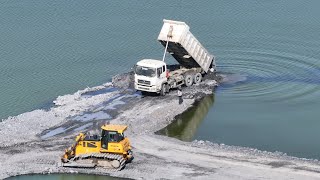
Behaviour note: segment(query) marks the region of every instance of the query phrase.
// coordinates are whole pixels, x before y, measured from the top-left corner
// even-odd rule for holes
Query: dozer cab
[[[124,136],[124,132],[128,127],[124,125],[112,125],[108,124],[102,126],[101,135],[86,135],[82,133],[77,136],[75,142],[72,146],[65,150],[64,154],[61,158],[63,168],[64,167],[69,167],[88,168],[101,167],[115,169],[120,170],[124,168],[125,164],[133,159],[130,143],[128,138]]]

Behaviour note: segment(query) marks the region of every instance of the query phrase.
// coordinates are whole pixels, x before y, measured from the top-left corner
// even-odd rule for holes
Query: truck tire
[[[196,84],[200,84],[201,80],[202,82],[202,77],[201,73],[196,73],[194,77],[194,83]]]
[[[166,92],[166,85],[164,84],[163,83],[161,87],[160,94],[161,96],[165,96]]]
[[[144,96],[148,95],[148,92],[142,91],[141,90],[141,95]]]
[[[192,85],[193,83],[193,76],[189,74],[188,73],[185,77],[185,85],[188,87]]]
[[[169,93],[170,91],[170,87],[167,83],[165,87],[166,87],[166,93]]]

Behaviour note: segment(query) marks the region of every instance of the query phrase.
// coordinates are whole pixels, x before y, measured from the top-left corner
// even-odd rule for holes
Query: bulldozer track
[[[92,153],[88,154],[82,154],[74,157],[70,159],[68,163],[65,164],[76,162],[80,160],[92,159],[93,160],[97,159],[104,160],[112,161],[115,160],[119,161],[119,165],[120,164],[118,168],[109,168],[107,169],[119,171],[124,168],[126,164],[126,160],[122,155],[106,153]]]

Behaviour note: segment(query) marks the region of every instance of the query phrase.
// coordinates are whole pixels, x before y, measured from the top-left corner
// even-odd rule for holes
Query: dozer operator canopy
[[[106,131],[115,131],[121,134],[127,129],[127,126],[125,125],[103,125],[101,128]]]

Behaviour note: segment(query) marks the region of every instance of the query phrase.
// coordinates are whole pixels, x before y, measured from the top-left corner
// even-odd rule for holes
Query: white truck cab
[[[141,90],[139,91],[146,92],[165,93],[165,84],[167,81],[167,68],[166,63],[160,60],[150,59],[144,59],[137,62],[134,69],[135,75],[134,76],[135,81],[134,85],[136,90]]]

